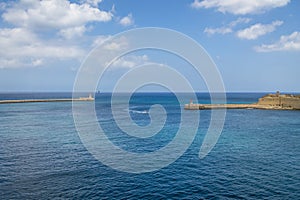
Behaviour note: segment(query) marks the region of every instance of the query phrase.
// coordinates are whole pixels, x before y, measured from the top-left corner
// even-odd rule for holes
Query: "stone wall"
[[[278,96],[276,97],[269,96],[265,96],[265,97],[260,98],[258,102],[259,105],[263,105],[276,106],[280,106],[280,100]]]
[[[295,97],[283,97],[282,100],[282,107],[290,107],[294,109],[300,109],[300,98],[298,97],[299,98]]]
[[[278,106],[284,108],[300,109],[300,98],[299,96],[287,95],[275,95],[271,94],[273,95],[268,95],[263,97],[259,99],[258,104],[261,105],[274,106]]]

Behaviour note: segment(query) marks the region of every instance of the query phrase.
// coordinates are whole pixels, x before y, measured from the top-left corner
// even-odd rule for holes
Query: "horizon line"
[[[51,91],[44,90],[46,91],[42,91],[36,90],[38,91],[32,91],[27,90],[23,91],[0,91],[0,94],[5,94],[12,93],[16,94],[17,93],[73,93],[73,91]],[[279,90],[275,91],[225,91],[225,93],[275,93]],[[174,92],[168,91],[137,91],[133,93],[174,93]],[[97,91],[91,92],[93,91],[84,91],[76,93],[89,93],[96,94],[98,93],[103,94],[114,93],[114,92],[108,91],[99,92]],[[281,93],[300,93],[300,91],[278,91]],[[195,91],[195,93],[211,93],[208,91]],[[126,93],[132,93],[134,92],[129,92],[123,91],[125,92],[115,92],[116,93],[121,93],[119,94]],[[191,93],[193,92],[178,91],[180,92],[176,92],[177,93]],[[215,93],[224,93],[221,91],[215,91],[217,92],[212,92]]]

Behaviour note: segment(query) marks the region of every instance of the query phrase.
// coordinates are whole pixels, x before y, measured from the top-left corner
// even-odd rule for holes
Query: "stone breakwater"
[[[249,104],[195,104],[191,102],[189,104],[185,104],[184,108],[187,110],[193,110],[214,109],[258,109],[279,110],[300,110],[300,96],[298,95],[285,94],[281,94],[278,92],[275,94],[269,94],[259,99],[257,103]]]
[[[91,97],[84,97],[78,98],[74,99],[76,98],[64,99],[29,99],[13,100],[1,100],[0,103],[1,104],[19,103],[30,103],[47,102],[61,102],[78,101],[94,101],[94,98],[90,96]]]

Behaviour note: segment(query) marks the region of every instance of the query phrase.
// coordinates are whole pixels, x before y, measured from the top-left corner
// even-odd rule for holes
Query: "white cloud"
[[[293,34],[281,36],[279,41],[276,42],[272,44],[266,45],[264,44],[255,48],[256,51],[259,52],[263,52],[282,51],[300,51],[300,32],[295,31],[295,32],[291,33]]]
[[[0,29],[0,60],[1,68],[31,66],[37,66],[43,64],[43,58],[69,59],[80,59],[84,54],[83,50],[75,46],[67,45],[63,45],[58,42],[46,42],[38,38],[37,35],[25,29],[21,28],[14,28],[10,29],[6,28],[7,29]]]
[[[89,28],[88,23],[95,22],[106,22],[112,20],[113,15],[111,11],[104,11],[99,9],[98,5],[102,0],[83,0],[78,3],[74,3],[67,0],[43,0],[39,1],[33,0],[22,0],[14,2],[6,3],[1,3],[0,6],[3,11],[2,18],[9,26],[9,28],[0,28],[0,68],[19,67],[31,67],[44,65],[55,59],[62,60],[80,60],[86,53],[81,40],[76,37],[82,37]]]
[[[94,21],[100,21],[104,22],[112,20],[112,13],[100,10],[98,8],[92,7],[88,3],[81,4],[71,3],[66,0],[53,0],[49,1],[45,0],[40,1],[26,0],[21,0],[20,2],[16,3],[11,7],[6,9],[2,16],[5,21],[20,27],[27,27],[34,30],[47,29],[62,29],[78,27],[84,26],[86,23]]]
[[[85,0],[86,3],[91,5],[95,7],[97,7],[100,2],[101,4],[102,0]]]
[[[34,60],[26,58],[21,58],[23,59],[17,58],[10,58],[8,59],[0,59],[0,69],[6,68],[10,68],[27,67],[35,67],[43,65],[43,62],[45,62],[41,59],[36,59]]]
[[[239,24],[244,23],[248,23],[252,20],[249,18],[238,18],[238,19],[231,22],[227,25],[222,27],[216,28],[205,28],[204,33],[207,33],[208,35],[219,34],[224,34],[231,33],[233,32],[233,28]]]
[[[59,31],[59,35],[60,35],[67,39],[73,39],[73,38],[82,36],[85,32],[86,31],[86,27],[84,26],[77,26],[79,27],[74,27],[62,29]]]
[[[43,60],[41,59],[35,59],[37,60],[33,60],[32,63],[33,66],[39,66],[43,64]]]
[[[23,66],[26,64],[23,62],[21,62],[17,59],[12,59],[14,58],[9,59],[5,58],[1,58],[3,59],[0,59],[0,69],[7,68],[13,68],[21,66]]]
[[[236,35],[240,38],[243,39],[253,40],[258,38],[259,37],[271,32],[275,31],[276,27],[281,25],[284,23],[281,21],[273,21],[272,24],[261,24],[259,23],[251,26],[251,27],[238,31]]]
[[[83,53],[80,49],[70,46],[66,46],[59,44],[54,44],[48,43],[39,39],[34,33],[32,33],[25,29],[19,28],[15,28],[11,29],[0,29],[0,46],[3,48],[0,48],[0,55],[10,57],[26,56],[35,57],[55,57],[63,59],[64,58],[75,58],[79,56]]]
[[[129,56],[124,56],[118,59],[112,63],[112,67],[120,68],[131,68],[148,63],[150,63],[148,56],[146,55],[139,56],[135,55],[127,55]]]
[[[91,46],[92,48],[93,46],[93,48],[101,44],[113,36],[109,35],[102,35],[97,37],[96,36],[96,40],[95,38]]]
[[[289,0],[204,0],[200,1],[198,0],[194,0],[194,2],[190,5],[194,8],[215,8],[219,11],[223,13],[230,13],[238,15],[253,14],[261,13],[269,10],[274,8],[281,7],[286,5],[291,1]]]
[[[236,20],[233,21],[228,25],[233,28],[234,27],[238,25],[239,24],[245,24],[250,22],[252,20],[250,18],[246,18],[240,17]]]
[[[126,49],[128,47],[129,43],[129,41],[123,36],[119,38],[113,40],[113,42],[111,42],[105,45],[104,48],[107,50],[114,51],[118,51],[124,49]]]
[[[211,35],[218,33],[219,34],[224,34],[231,33],[232,31],[232,29],[228,27],[222,27],[220,28],[205,28],[204,33],[208,33],[206,34]]]
[[[121,25],[125,26],[129,26],[134,24],[134,21],[131,13],[121,19],[119,22]]]

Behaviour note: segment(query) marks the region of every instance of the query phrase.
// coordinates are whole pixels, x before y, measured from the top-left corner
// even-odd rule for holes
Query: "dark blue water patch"
[[[210,110],[204,110],[200,112],[201,119],[199,128],[195,139],[187,151],[175,162],[160,170],[142,174],[130,174],[114,170],[97,161],[85,148],[78,137],[73,121],[71,103],[35,103],[33,104],[20,104],[0,105],[0,171],[0,193],[1,199],[77,199],[220,199],[300,199],[299,191],[300,187],[300,113],[296,111],[248,110],[228,110],[225,123],[224,129],[217,144],[206,158],[199,160],[198,154],[210,120]],[[102,110],[96,114],[107,116],[111,115],[105,109],[109,103],[104,99],[96,100],[96,108]],[[177,104],[171,102],[165,104],[172,116],[171,118],[178,117]],[[176,123],[170,119],[167,125],[166,132],[176,129]],[[142,143],[131,142],[129,149],[138,151]],[[248,98],[247,95],[234,101],[241,102]],[[173,136],[166,134],[165,141],[170,141]],[[150,146],[145,145],[145,151],[154,149]]]
[[[176,134],[180,123],[181,111],[181,106],[174,94],[145,94],[141,94],[137,93],[132,95],[129,102],[125,102],[125,94],[119,94],[117,104],[119,112],[118,116],[113,116],[111,106],[111,104],[106,102],[111,102],[111,94],[98,95],[97,97],[95,106],[99,123],[107,136],[113,143],[127,151],[138,152],[143,153],[157,150],[168,144]],[[121,117],[127,113],[128,113],[131,119],[123,118],[121,121],[131,120],[139,126],[146,126],[150,124],[151,120],[149,115],[150,107],[156,104],[159,104],[164,107],[167,114],[165,126],[156,134],[153,137],[145,139],[131,136],[121,130],[115,120],[115,117]]]

